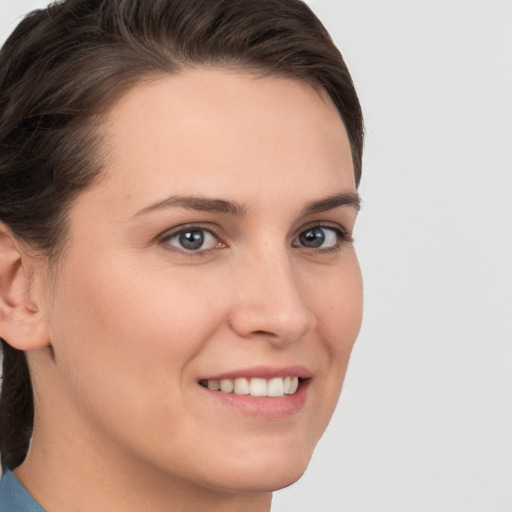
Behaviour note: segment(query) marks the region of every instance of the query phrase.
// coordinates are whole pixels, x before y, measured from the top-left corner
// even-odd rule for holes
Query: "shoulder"
[[[27,491],[12,472],[8,471],[2,477],[0,481],[0,512],[45,512],[44,510]]]

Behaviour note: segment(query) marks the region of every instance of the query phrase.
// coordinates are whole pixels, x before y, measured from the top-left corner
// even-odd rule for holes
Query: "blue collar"
[[[12,472],[7,471],[0,481],[0,512],[45,512],[43,508],[39,505],[18,480]]]

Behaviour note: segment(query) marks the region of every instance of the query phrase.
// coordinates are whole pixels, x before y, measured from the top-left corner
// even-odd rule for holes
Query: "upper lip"
[[[304,379],[312,377],[312,372],[304,366],[298,365],[294,365],[293,366],[279,367],[259,366],[229,371],[204,377],[200,380],[215,380],[244,378],[263,378],[268,379],[280,377],[298,377]]]

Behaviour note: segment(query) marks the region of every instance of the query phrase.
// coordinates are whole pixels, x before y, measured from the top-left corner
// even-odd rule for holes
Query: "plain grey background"
[[[512,512],[512,199],[512,0],[309,0],[343,52],[359,92],[366,119],[367,137],[361,193],[364,201],[355,237],[365,280],[365,321],[353,356],[338,409],[303,479],[288,489],[275,493],[274,512]],[[0,0],[0,40],[4,40],[22,14],[47,2],[43,0]]]

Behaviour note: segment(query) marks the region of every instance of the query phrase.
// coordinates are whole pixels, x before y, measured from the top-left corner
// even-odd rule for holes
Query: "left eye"
[[[183,250],[190,251],[195,251],[212,249],[221,245],[221,243],[209,230],[196,228],[194,229],[185,229],[178,232],[167,237],[164,241],[168,244]]]
[[[339,232],[334,228],[315,226],[300,233],[294,245],[298,245],[310,248],[333,248],[338,247],[341,236]]]

